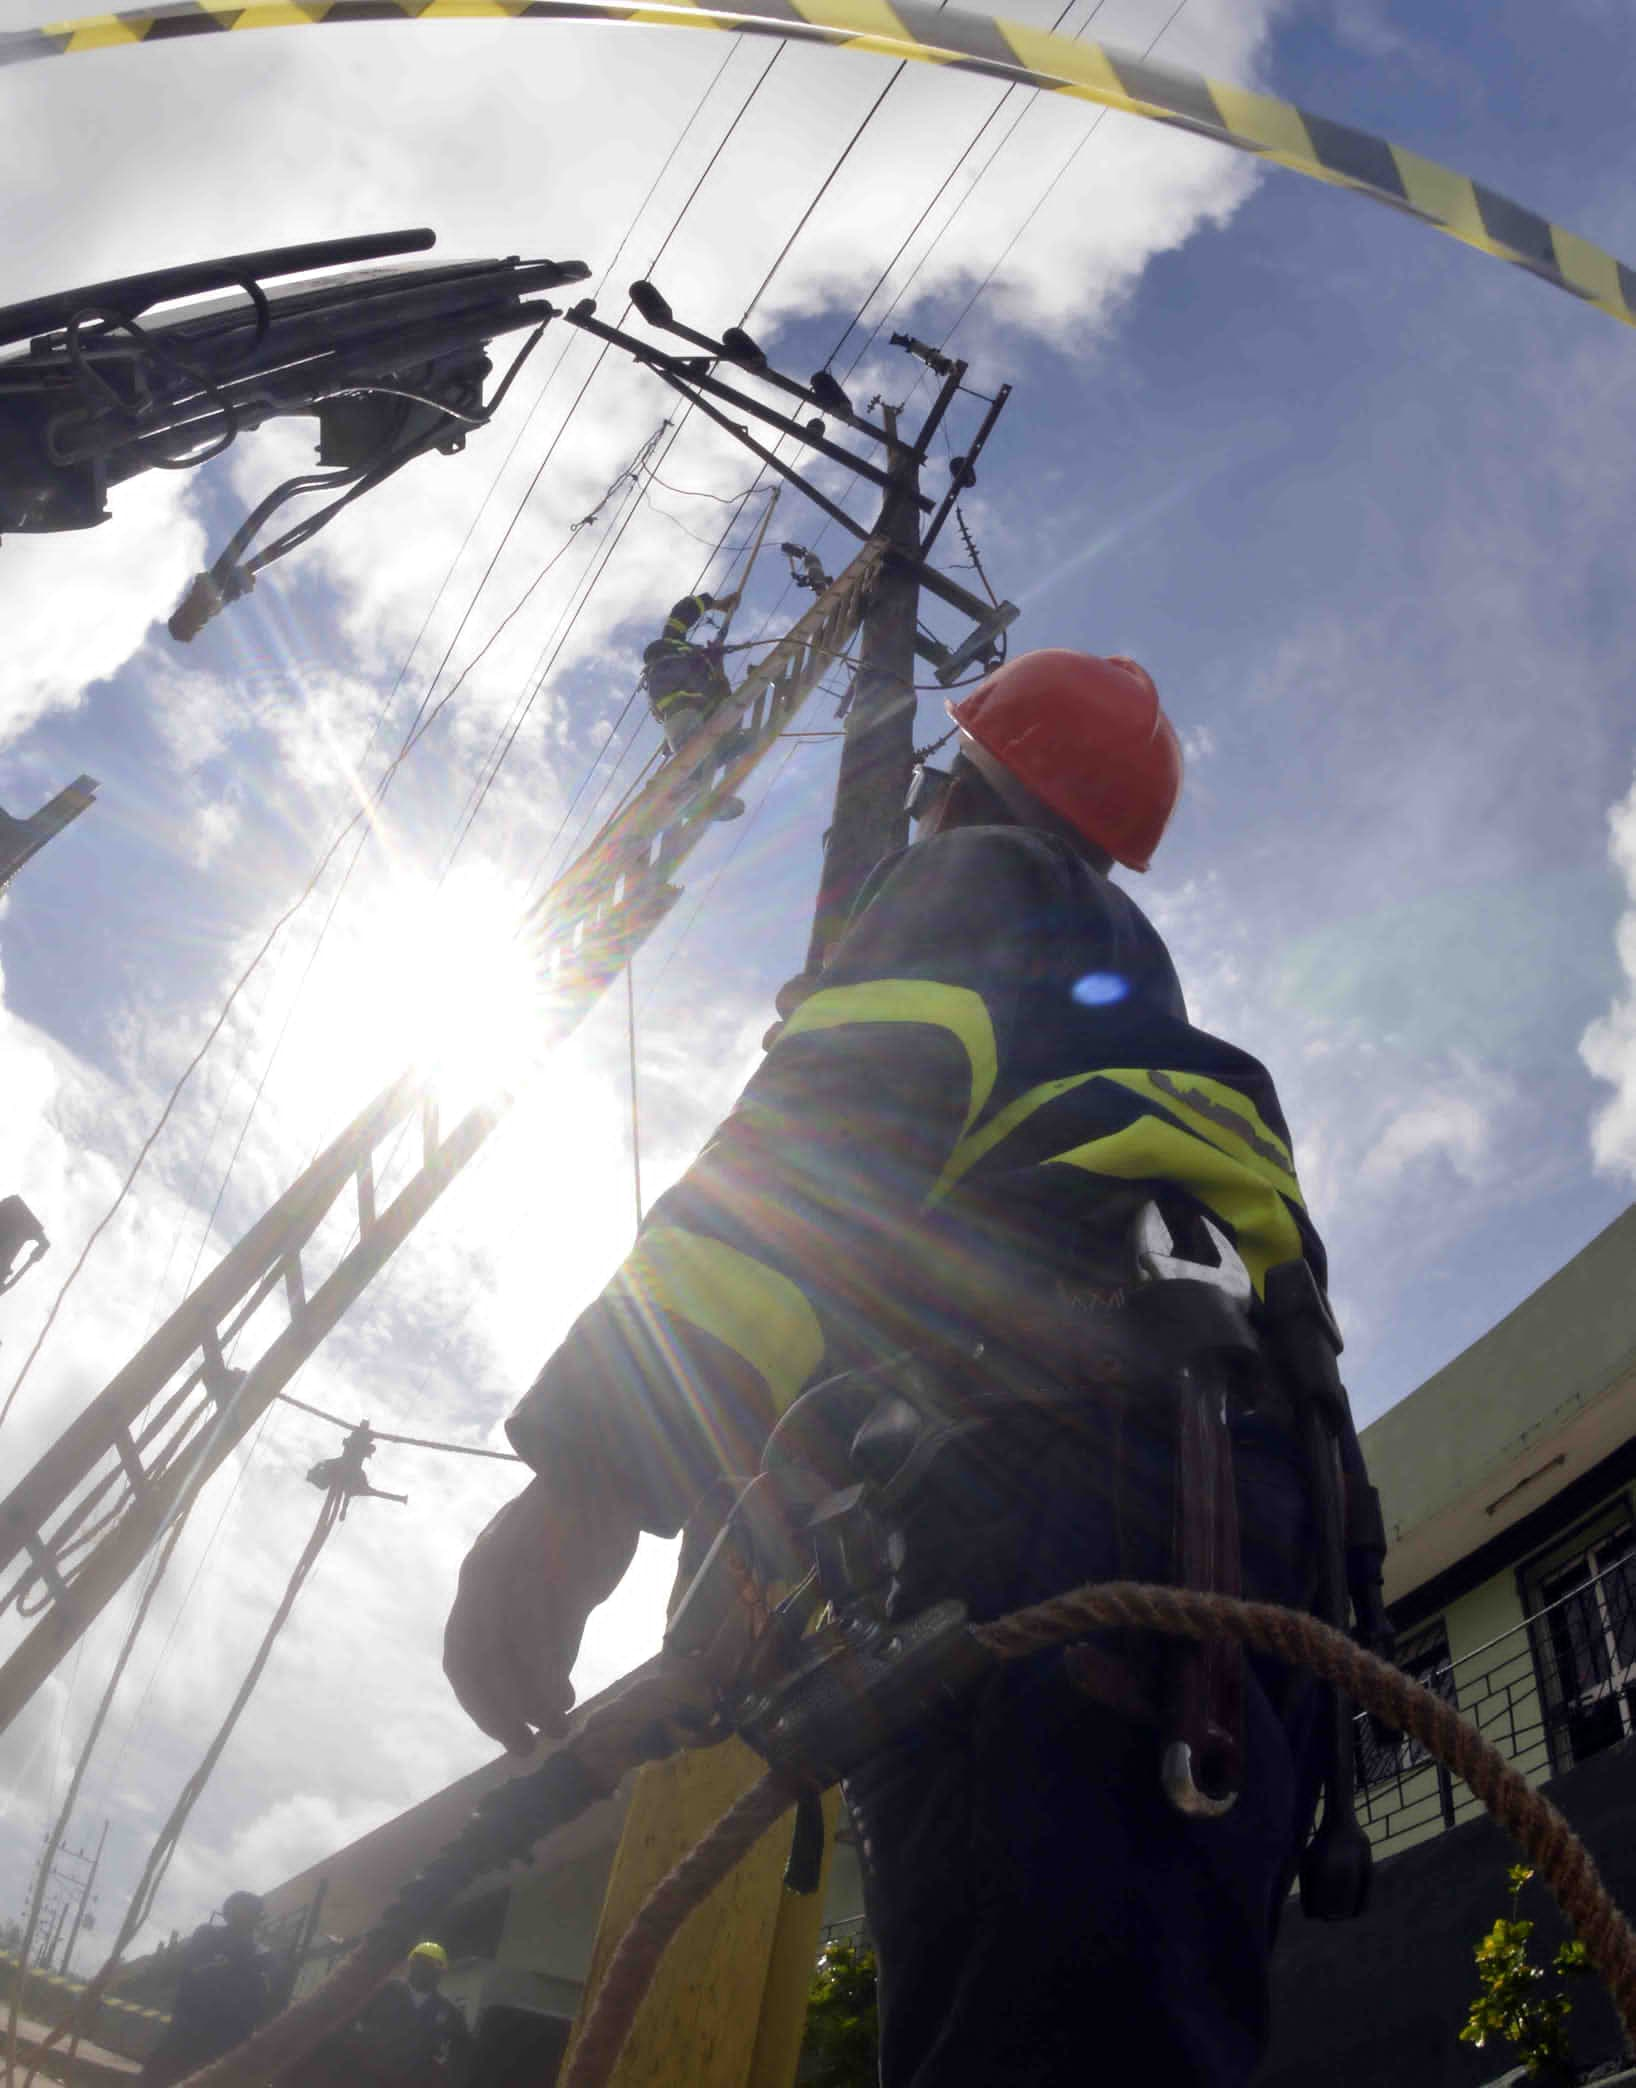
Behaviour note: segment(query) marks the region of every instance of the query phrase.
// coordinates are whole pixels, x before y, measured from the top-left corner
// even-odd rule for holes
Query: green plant
[[[1531,2079],[1558,2081],[1572,2079],[1566,2024],[1573,2003],[1559,1982],[1590,1970],[1584,1944],[1576,1940],[1560,1945],[1548,1970],[1533,1961],[1529,1950],[1536,1923],[1518,1917],[1520,1894],[1535,1875],[1530,1867],[1517,1865],[1508,1872],[1511,1891],[1510,1916],[1499,1919],[1476,1946],[1475,1957],[1480,1985],[1459,2038],[1481,2049],[1492,2036],[1513,2044]]]
[[[876,1961],[872,1949],[854,1942],[836,1940],[823,1946],[810,1998],[800,2079],[812,2088],[874,2088],[878,2075],[878,2026]]]

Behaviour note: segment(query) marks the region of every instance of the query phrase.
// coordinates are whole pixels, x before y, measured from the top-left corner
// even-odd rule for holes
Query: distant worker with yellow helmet
[[[1193,1026],[1165,942],[1109,871],[1146,871],[1180,794],[1181,746],[1148,674],[1134,662],[1050,649],[1003,664],[951,710],[960,750],[946,771],[920,768],[909,805],[921,838],[876,866],[829,960],[698,1161],[649,1212],[635,1249],[549,1362],[507,1425],[536,1478],[482,1533],[463,1568],[444,1661],[458,1696],[481,1728],[518,1753],[563,1727],[584,1620],[625,1573],[641,1531],[672,1535],[721,1473],[753,1473],[769,1430],[806,1386],[872,1365],[871,1412],[849,1441],[852,1470],[897,1497],[888,1613],[903,1618],[952,1596],[982,1621],[1088,1581],[1181,1579],[1178,1528],[1197,1510],[1229,1530],[1238,1585],[1264,1600],[1308,1605],[1316,1544],[1289,1398],[1257,1363],[1199,1424],[1231,1440],[1201,1511],[1174,1402],[1084,1360],[1160,1262],[1202,1264],[1259,1309],[1280,1268],[1323,1297],[1325,1251],[1307,1216],[1273,1080],[1255,1058]],[[1314,1812],[1322,1760],[1313,1690],[1253,1662],[1205,1675],[1213,1763],[1171,1775],[1169,1670],[1145,1648],[1109,1642],[1021,1659],[878,1752],[847,1782],[879,1964],[884,2088],[1068,2088],[1104,2074],[1186,2088],[1245,2088],[1265,2043],[1270,1942]],[[920,1369],[893,1377],[906,1308],[927,1334]]]
[[[441,1943],[423,1939],[409,1952],[403,1972],[386,1983],[374,1996],[351,2028],[322,2054],[321,2080],[350,2088],[442,2088],[468,2080],[474,2043],[462,2011],[438,1990],[450,1960]]]

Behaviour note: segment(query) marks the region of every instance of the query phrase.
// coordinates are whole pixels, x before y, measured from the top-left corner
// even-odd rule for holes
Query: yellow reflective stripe
[[[854,1024],[911,1023],[941,1028],[954,1037],[966,1052],[970,1068],[970,1099],[962,1129],[968,1132],[991,1096],[998,1074],[997,1048],[991,1019],[982,997],[972,990],[929,981],[903,979],[871,981],[820,990],[804,1002],[783,1027],[780,1043],[801,1034]]]
[[[1304,1253],[1301,1235],[1279,1192],[1236,1158],[1186,1131],[1155,1117],[1144,1117],[1115,1133],[1057,1155],[1048,1164],[1073,1166],[1091,1174],[1125,1180],[1154,1179],[1176,1183],[1227,1223],[1259,1294],[1268,1268]]]
[[[1206,1076],[1159,1069],[1104,1069],[1098,1077],[1110,1080],[1180,1118],[1194,1132],[1246,1164],[1284,1194],[1299,1203],[1301,1195],[1288,1147],[1270,1130],[1248,1099],[1238,1090]]]
[[[1039,1110],[1062,1095],[1093,1080],[1106,1079],[1183,1121],[1193,1133],[1236,1159],[1298,1205],[1305,1207],[1287,1144],[1272,1131],[1242,1092],[1209,1076],[1166,1069],[1107,1069],[1070,1076],[1027,1090],[959,1144],[929,1201],[939,1202],[973,1166]]]
[[[660,1226],[645,1232],[620,1271],[619,1282],[641,1304],[693,1325],[732,1350],[764,1378],[779,1412],[788,1406],[823,1360],[825,1338],[814,1307],[794,1282],[766,1264],[719,1241],[681,1228]]]
[[[991,1121],[962,1140],[951,1157],[928,1201],[933,1204],[939,1202],[976,1163],[999,1144],[1039,1109],[1060,1096],[1099,1076],[1093,1072],[1065,1077],[1030,1089],[999,1111]]]

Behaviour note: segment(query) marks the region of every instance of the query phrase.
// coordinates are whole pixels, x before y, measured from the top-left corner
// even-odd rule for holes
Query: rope
[[[770,1770],[744,1793],[658,1885],[619,1940],[561,2078],[561,2088],[598,2088],[609,2079],[669,1941],[684,1921],[803,1793],[803,1788]]]
[[[723,620],[717,642],[724,644],[744,592],[748,585],[763,546],[772,515],[778,503],[782,489],[774,486],[771,492],[749,550],[735,593],[739,599]],[[744,497],[746,502],[755,489],[753,485]]]
[[[972,1636],[1000,1660],[1023,1658],[1108,1626],[1147,1629],[1168,1637],[1204,1639],[1220,1635],[1311,1671],[1368,1711],[1408,1734],[1466,1782],[1492,1816],[1527,1851],[1609,1989],[1627,2034],[1636,2034],[1636,1935],[1603,1884],[1591,1854],[1560,1812],[1517,1773],[1493,1745],[1444,1701],[1334,1628],[1303,1612],[1199,1591],[1117,1582],[1083,1587],[972,1630]],[[737,1859],[800,1792],[769,1771],[656,1888],[620,1941],[562,2081],[564,2088],[601,2088],[610,2080],[649,1981],[672,1937]]]
[[[1077,1639],[1098,1628],[1135,1628],[1193,1640],[1222,1636],[1316,1674],[1372,1714],[1408,1734],[1466,1782],[1495,1820],[1527,1851],[1608,1987],[1627,2032],[1636,2032],[1636,1936],[1604,1886],[1589,1851],[1557,1809],[1444,1700],[1311,1615],[1269,1604],[1140,1583],[1116,1582],[1082,1587],[970,1631],[976,1642],[1000,1661],[1021,1658]],[[671,1734],[708,1724],[710,1686],[694,1665],[660,1654],[583,1709],[575,1735],[535,1771],[493,1789],[458,1836],[412,1881],[320,1988],[257,2032],[246,2044],[187,2080],[183,2088],[263,2088],[303,2062],[322,2040],[349,2022],[407,1949],[477,1877],[525,1857],[536,1842],[612,1791],[626,1770],[672,1747]],[[651,1979],[672,1937],[734,1865],[802,1794],[801,1785],[769,1770],[656,1887],[616,1947],[562,2078],[563,2088],[599,2088],[610,2079]]]
[[[1627,2034],[1636,2034],[1636,1935],[1604,1886],[1591,1854],[1560,1812],[1507,1762],[1503,1755],[1449,1704],[1333,1627],[1300,1611],[1193,1590],[1115,1582],[1079,1588],[973,1630],[979,1642],[1002,1659],[1014,1659],[1074,1639],[1102,1626],[1130,1627],[1198,1640],[1220,1635],[1315,1673],[1361,1707],[1411,1736],[1467,1784],[1491,1815],[1528,1853],[1609,1989]]]

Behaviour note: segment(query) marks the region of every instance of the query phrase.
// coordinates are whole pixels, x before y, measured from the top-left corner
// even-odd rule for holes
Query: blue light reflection
[[[1072,998],[1081,1006],[1100,1007],[1116,1004],[1126,998],[1129,991],[1128,982],[1120,975],[1107,972],[1092,972],[1081,977],[1072,988]]]

